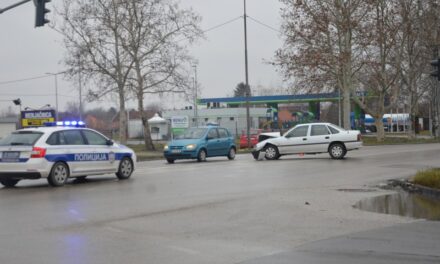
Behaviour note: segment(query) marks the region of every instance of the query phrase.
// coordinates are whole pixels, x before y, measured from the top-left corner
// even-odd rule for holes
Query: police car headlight
[[[194,150],[195,149],[197,145],[195,144],[190,144],[186,146],[186,149],[189,150]]]
[[[167,145],[164,146],[164,151],[165,151],[169,150],[169,146]]]

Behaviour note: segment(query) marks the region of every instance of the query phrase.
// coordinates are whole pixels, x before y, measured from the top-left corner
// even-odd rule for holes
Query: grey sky
[[[43,78],[24,82],[2,84],[2,82],[45,75],[45,73],[62,71],[64,66],[60,63],[63,57],[64,51],[62,44],[62,38],[59,34],[48,27],[34,28],[34,6],[31,2],[0,15],[1,48],[0,53],[0,109],[5,109],[9,106],[13,106],[11,99],[21,98],[24,106],[38,108],[46,104],[55,105],[54,77]],[[198,79],[202,89],[202,97],[223,97],[232,95],[233,88],[240,82],[244,80],[244,59],[243,18],[206,34],[206,40],[202,40],[190,49],[193,56],[199,61],[198,68]],[[249,19],[248,24],[249,69],[250,81],[253,88],[258,85],[269,86],[278,86],[282,85],[281,79],[273,67],[263,62],[272,58],[276,49],[282,45],[278,33]],[[243,15],[243,0],[181,0],[182,6],[191,7],[203,17],[201,29],[207,29]],[[280,25],[280,18],[279,11],[282,5],[276,0],[247,0],[248,15],[253,18],[277,29]],[[59,78],[59,101],[61,111],[68,101],[78,101],[78,91],[74,84]],[[173,101],[152,97],[147,99],[147,103],[160,101],[165,108],[173,108],[173,103],[178,107],[182,107],[182,102],[176,96]],[[0,0],[0,8],[19,1],[17,0]],[[88,108],[95,105],[109,106],[108,101],[99,103],[88,103]],[[135,108],[136,102],[129,102],[127,106]],[[54,0],[48,6],[56,5],[60,1]],[[54,20],[52,11],[47,17]],[[116,107],[116,101],[110,100],[112,105]]]

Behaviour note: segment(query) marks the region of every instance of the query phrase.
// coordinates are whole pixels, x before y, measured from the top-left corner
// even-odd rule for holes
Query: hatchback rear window
[[[18,132],[14,132],[1,140],[0,141],[0,146],[18,146],[22,145],[27,146],[33,146],[36,142],[43,134],[44,133],[33,131],[16,131]]]

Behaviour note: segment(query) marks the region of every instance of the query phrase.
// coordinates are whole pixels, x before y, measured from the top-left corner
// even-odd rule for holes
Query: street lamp
[[[58,121],[58,84],[57,77],[60,73],[61,74],[65,73],[65,71],[61,72],[55,73],[45,73],[48,75],[52,75],[54,76],[55,86],[55,92],[56,108],[56,121]]]
[[[197,64],[192,65],[192,66],[194,69],[194,116],[196,123],[196,127],[198,127],[198,108],[197,103],[198,91],[197,74]]]
[[[22,126],[22,102],[20,98],[16,98],[18,99],[14,99],[13,102],[14,104],[19,106],[20,111],[19,116],[19,123],[20,121],[19,128],[23,127]]]

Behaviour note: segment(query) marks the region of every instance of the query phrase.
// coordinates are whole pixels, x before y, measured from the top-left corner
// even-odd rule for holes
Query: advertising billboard
[[[56,114],[54,109],[48,109],[46,110],[26,110],[21,112],[21,123],[23,128],[30,127],[35,127],[44,126],[44,123],[49,122],[55,122],[56,120],[55,121]]]

